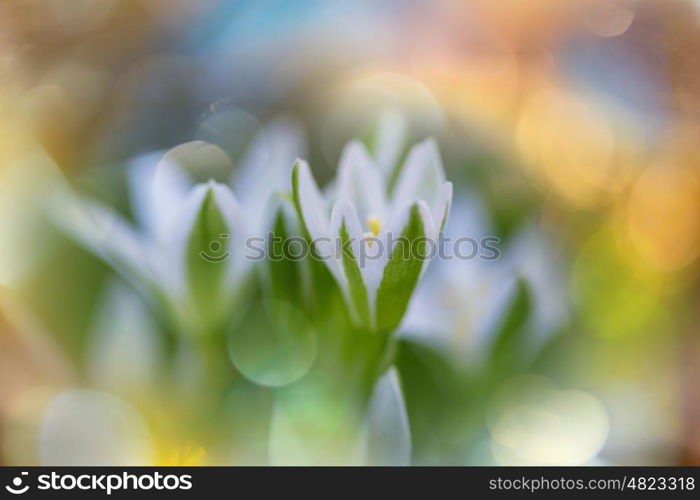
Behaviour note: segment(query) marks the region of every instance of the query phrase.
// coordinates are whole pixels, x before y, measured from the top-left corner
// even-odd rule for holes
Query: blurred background
[[[38,464],[39,431],[48,400],[67,387],[96,387],[94,329],[117,327],[116,316],[105,318],[101,300],[113,277],[110,270],[55,229],[42,212],[42,203],[56,185],[67,181],[129,214],[123,167],[133,157],[199,138],[220,145],[235,161],[254,131],[281,114],[301,122],[308,140],[308,159],[321,183],[332,177],[343,144],[364,133],[384,107],[405,114],[412,138],[437,137],[448,177],[455,185],[455,202],[448,231],[499,236],[503,255],[499,262],[469,261],[456,271],[437,261],[424,280],[401,331],[397,359],[410,420],[415,464],[700,464],[700,325],[697,278],[700,238],[700,3],[689,0],[360,0],[354,1],[216,0],[11,0],[0,3],[0,464]],[[125,397],[145,415],[163,449],[183,433],[164,422],[182,400],[172,394],[167,404],[124,390]],[[265,428],[239,437],[231,424],[223,424],[219,442],[230,446],[225,458],[206,449],[215,463],[259,462]],[[233,421],[244,428],[265,412],[268,395],[250,381],[232,389]],[[195,426],[219,429],[200,417]],[[129,325],[130,332],[148,328],[143,322]],[[195,448],[180,463],[205,453]]]

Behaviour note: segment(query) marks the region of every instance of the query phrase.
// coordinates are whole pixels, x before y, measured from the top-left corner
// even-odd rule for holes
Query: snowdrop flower
[[[200,140],[178,146],[164,154],[154,153],[140,157],[129,166],[128,174],[131,202],[139,227],[135,227],[110,208],[90,199],[68,196],[57,215],[58,222],[79,242],[105,260],[130,281],[165,307],[187,331],[205,332],[217,327],[228,312],[250,270],[250,261],[244,258],[243,241],[252,236],[262,236],[270,220],[267,205],[273,193],[288,189],[287,168],[302,151],[302,135],[294,124],[280,120],[271,124],[256,137],[230,184],[209,181],[197,184],[192,176],[206,168],[231,166],[227,155],[218,147]]]
[[[542,342],[548,339],[554,331],[567,323],[570,316],[570,305],[567,298],[565,269],[562,257],[550,235],[540,227],[535,224],[529,224],[520,229],[504,253],[504,264],[514,270],[517,275],[525,280],[528,285],[534,300],[531,322],[536,341]]]
[[[432,273],[418,286],[407,312],[400,336],[428,342],[460,356],[472,356],[478,360],[491,333],[515,291],[516,278],[497,261],[485,261],[478,258],[466,260],[453,257],[436,263]],[[450,219],[445,229],[445,235],[453,240],[467,236],[475,241],[488,236],[489,226],[481,204],[474,196],[457,198],[452,209]],[[474,250],[470,248],[459,252],[468,255]]]
[[[434,244],[447,216],[452,196],[452,184],[446,180],[440,157],[434,140],[427,140],[414,146],[409,153],[390,194],[388,187],[389,182],[363,145],[358,142],[350,142],[342,152],[335,189],[336,199],[329,214],[328,205],[317,185],[306,162],[298,159],[293,167],[292,182],[294,202],[310,238],[314,243],[318,256],[326,263],[342,290],[355,319],[360,325],[376,331],[389,332],[396,328],[400,322],[412,293],[429,259],[430,243]]]
[[[497,259],[490,250],[477,257],[468,260],[452,257],[436,263],[435,269],[416,291],[402,326],[401,336],[432,343],[476,365],[482,361],[517,292],[519,278],[524,280],[531,294],[533,304],[528,325],[534,337],[533,351],[567,320],[568,316],[565,290],[561,288],[559,263],[545,235],[537,227],[525,226],[506,247],[498,246],[500,253]],[[477,195],[472,193],[456,200],[444,235],[453,241],[467,236],[477,242],[493,235],[492,227]],[[468,254],[471,249],[459,252]]]

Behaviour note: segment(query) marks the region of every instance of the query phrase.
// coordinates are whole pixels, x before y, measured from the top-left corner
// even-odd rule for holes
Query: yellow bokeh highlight
[[[661,164],[649,168],[636,182],[627,202],[627,221],[630,238],[635,248],[646,262],[656,269],[663,271],[673,271],[686,266],[696,259],[700,251],[700,183],[696,177],[674,164]]]
[[[522,161],[535,179],[574,205],[596,206],[619,194],[633,179],[638,168],[637,159],[631,146],[626,144],[614,117],[576,93],[553,87],[533,92],[522,107],[517,124],[516,137],[517,150]]]
[[[631,248],[618,245],[618,237],[612,227],[605,227],[590,236],[582,246],[576,258],[571,277],[571,289],[573,297],[580,308],[582,319],[594,336],[620,336],[636,332],[645,327],[664,312],[661,300],[663,289],[663,277],[648,270]]]

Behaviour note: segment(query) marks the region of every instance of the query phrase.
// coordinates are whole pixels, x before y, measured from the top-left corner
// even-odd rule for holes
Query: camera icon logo
[[[21,472],[21,475],[16,477],[12,479],[12,485],[6,485],[5,487],[7,491],[13,494],[19,495],[25,493],[29,488],[29,484],[22,487],[23,481],[23,476],[27,476],[29,472]]]
[[[199,254],[201,258],[208,262],[217,264],[226,261],[230,256],[230,252],[226,251],[224,246],[220,240],[214,240],[209,243],[207,250],[202,250]],[[222,234],[218,236],[222,240],[227,240],[230,236],[227,234]]]

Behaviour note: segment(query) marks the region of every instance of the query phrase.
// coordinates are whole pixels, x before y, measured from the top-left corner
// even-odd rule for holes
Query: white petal
[[[151,280],[154,275],[148,264],[147,249],[129,222],[114,210],[96,201],[67,192],[63,192],[54,199],[54,208],[50,214],[54,221],[77,242],[103,259],[111,265],[127,279],[135,283],[142,279]]]
[[[462,237],[470,237],[475,239],[479,239],[493,235],[493,231],[491,227],[491,222],[486,212],[485,203],[475,191],[455,198],[449,209],[449,215],[447,223],[444,230],[447,235],[454,239]]]
[[[569,319],[569,306],[566,299],[567,295],[560,285],[564,282],[561,278],[563,267],[559,256],[554,249],[546,234],[539,227],[529,226],[521,230],[516,236],[509,247],[505,249],[503,255],[505,264],[510,265],[514,272],[525,279],[532,292],[534,301],[533,314],[532,320],[541,340]]]
[[[451,309],[445,299],[446,288],[438,269],[432,269],[418,285],[413,295],[401,324],[400,337],[429,343],[433,345],[439,345],[450,346],[450,341],[453,334],[455,311]]]
[[[386,218],[386,191],[379,167],[375,164],[364,146],[356,141],[352,141],[344,148],[339,165],[337,190],[336,195],[338,199],[344,199],[354,204],[361,221],[366,221],[369,216],[375,216],[382,220]]]
[[[167,236],[165,244],[155,256],[157,266],[159,260],[160,279],[166,284],[174,298],[184,298],[187,287],[186,282],[186,264],[188,243],[190,234],[208,190],[213,189],[215,200],[228,228],[230,256],[221,263],[226,266],[228,278],[225,283],[229,293],[233,293],[240,284],[244,273],[250,269],[250,262],[245,257],[244,243],[247,236],[242,212],[233,194],[227,185],[211,180],[207,183],[197,184],[190,191],[175,217],[178,223],[171,233]]]
[[[504,315],[515,294],[517,281],[511,270],[494,262],[450,260],[437,262],[436,268],[424,278],[414,295],[403,322],[401,336],[428,343],[443,350],[460,362],[479,368],[484,362],[484,356],[493,341],[493,336],[504,319]]]
[[[186,283],[186,254],[189,236],[209,187],[207,184],[198,184],[192,188],[181,206],[176,212],[175,219],[179,222],[165,238],[165,244],[154,257],[154,263],[158,265],[159,277],[162,283],[166,285],[171,296],[179,300],[185,296],[187,288]]]
[[[167,237],[172,231],[173,226],[181,223],[177,218],[178,210],[187,197],[195,181],[192,174],[199,173],[208,176],[213,175],[213,171],[220,172],[230,166],[230,161],[225,152],[215,145],[200,141],[192,141],[180,145],[168,151],[158,163],[153,176],[152,191],[158,238]]]
[[[154,194],[154,177],[158,163],[167,152],[163,151],[151,152],[139,156],[130,161],[127,166],[127,177],[130,202],[136,219],[149,235],[155,235],[157,224],[157,213]]]
[[[424,200],[430,207],[437,201],[441,187],[445,181],[445,175],[441,159],[434,140],[429,139],[414,146],[411,150],[402,168],[393,193],[392,202],[394,209],[415,201]]]
[[[331,219],[331,230],[332,244],[335,264],[331,270],[338,281],[348,303],[351,303],[349,292],[349,285],[342,262],[342,254],[340,251],[342,243],[340,236],[340,230],[344,221],[348,235],[352,240],[351,247],[355,258],[359,260],[363,236],[363,231],[359,221],[355,207],[350,203],[344,200],[340,200],[334,204]]]
[[[367,424],[367,459],[368,465],[409,465],[411,460],[411,436],[407,413],[396,369],[392,367],[376,384],[368,407]]]
[[[308,165],[304,160],[297,160],[295,168],[297,187],[297,192],[296,194],[305,226],[311,239],[315,241],[320,256],[325,260],[331,260],[333,256],[331,240],[329,215],[327,206],[315,181]]]
[[[229,262],[228,271],[229,279],[227,285],[234,287],[240,284],[241,277],[250,267],[251,262],[245,258],[245,239],[251,234],[247,229],[248,217],[248,213],[243,213],[231,189],[226,185],[218,183],[210,182],[210,186],[212,186],[217,204],[222,214],[229,229],[229,250],[231,254]]]
[[[379,120],[378,128],[376,133],[373,154],[383,173],[387,179],[398,162],[406,139],[408,125],[405,115],[394,110],[390,110],[382,113]]]
[[[49,403],[42,420],[39,437],[39,452],[42,465],[55,466],[138,466],[151,465],[154,457],[153,443],[145,421],[133,408],[122,400],[108,394],[89,390],[69,390],[58,395]]]
[[[359,219],[356,209],[354,205],[345,200],[340,200],[334,204],[331,216],[331,233],[334,240],[334,249],[338,249],[337,243],[340,243],[340,230],[344,221],[345,227],[349,237],[354,240],[351,247],[356,258],[359,258],[360,247],[363,243],[361,241],[365,235]],[[339,252],[336,256],[339,260],[342,257]]]
[[[432,214],[429,209],[427,204],[420,200],[418,203],[419,214],[423,223],[423,225],[425,236],[433,243],[425,243],[435,246],[432,257],[433,259],[438,252],[438,245],[437,236],[439,228],[434,221]],[[421,271],[421,276],[423,276],[427,270],[431,258],[426,258]]]
[[[446,260],[438,261],[416,290],[402,325],[402,336],[431,343],[460,358],[464,362],[477,364],[483,360],[483,354],[491,340],[490,336],[503,318],[505,308],[512,299],[516,284],[511,266],[501,262],[486,261],[476,258],[464,260],[455,255],[453,245],[445,248]],[[454,242],[459,238],[472,238],[476,241],[493,234],[481,200],[475,192],[456,200],[451,210],[445,232]],[[472,253],[471,246],[460,245],[459,252],[463,255]]]
[[[117,391],[128,394],[155,388],[157,370],[159,362],[159,351],[157,326],[143,302],[136,294],[121,283],[115,282],[109,286],[102,300],[95,323],[89,337],[86,365],[92,380],[95,384],[108,390]]]
[[[295,159],[305,155],[305,139],[301,126],[293,120],[280,118],[267,125],[255,138],[235,172],[231,184],[237,199],[244,209],[252,236],[263,236],[270,221],[271,213],[269,209],[270,199],[275,192],[290,190],[289,173]]]
[[[467,359],[476,364],[485,362],[487,350],[492,344],[498,327],[502,325],[506,320],[509,305],[513,302],[517,292],[517,278],[511,273],[502,268],[485,271],[477,283],[470,289],[469,303],[466,308],[470,314],[468,327],[471,331],[472,338],[466,355]]]
[[[433,234],[433,238],[437,238],[439,231],[443,228],[447,221],[451,206],[453,194],[453,186],[451,182],[447,181],[440,186],[437,199],[431,208],[435,234]]]

